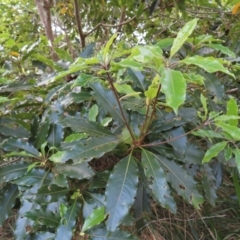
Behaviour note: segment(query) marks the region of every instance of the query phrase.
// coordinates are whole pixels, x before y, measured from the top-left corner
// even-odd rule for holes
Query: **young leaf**
[[[180,49],[187,39],[191,34],[195,28],[197,24],[198,20],[199,19],[194,19],[185,24],[185,26],[178,32],[177,36],[174,40],[173,44],[171,48],[170,54],[170,58]]]
[[[102,206],[103,207],[96,208],[92,213],[85,221],[81,230],[81,232],[84,232],[89,229],[99,224],[105,219],[106,215],[104,212],[105,212],[105,208]]]
[[[186,82],[181,72],[179,71],[172,70],[166,67],[163,71],[162,77],[160,78],[160,82],[162,86],[162,91],[166,96],[166,102],[169,107],[173,108],[174,111],[177,115],[178,108],[180,105],[184,103],[186,95]]]
[[[94,82],[96,83],[91,83],[90,86],[94,91],[94,93],[93,95],[96,99],[99,104],[105,109],[106,109],[113,118],[115,120],[121,122],[119,123],[124,123],[124,120],[122,114],[115,96],[113,92],[110,90],[105,89],[99,82]],[[124,114],[126,119],[127,119],[127,115],[124,109],[123,110],[123,114]]]
[[[239,128],[235,126],[230,125],[222,122],[216,122],[216,126],[221,127],[223,131],[224,131],[231,136],[234,140],[239,141],[240,139],[240,128]]]
[[[169,208],[171,212],[176,213],[176,204],[172,196],[171,195],[170,189],[166,180],[165,174],[163,170],[160,166],[155,156],[155,154],[144,149],[142,149],[142,162],[145,174],[148,179],[151,188],[154,196],[159,203],[160,203],[162,207],[167,208]]]
[[[220,152],[226,147],[227,143],[227,141],[224,141],[220,142],[214,145],[209,149],[207,151],[204,156],[203,161],[202,159],[203,164],[205,162],[209,162],[212,158],[216,157],[219,153]]]
[[[91,108],[90,108],[88,117],[89,121],[94,122],[96,122],[96,118],[98,114],[98,110],[99,112],[98,107],[95,103]]]
[[[4,186],[0,193],[0,213],[1,211],[0,218],[0,225],[1,227],[4,221],[4,220],[8,218],[9,214],[11,211],[19,192],[18,190],[18,186],[17,185],[8,183],[8,184]]]
[[[109,52],[110,48],[113,43],[113,41],[117,38],[117,34],[114,34],[109,40],[103,50],[104,59],[106,62],[107,58],[106,60],[107,56],[108,53],[109,55]]]
[[[234,74],[230,72],[229,71],[227,68],[225,68],[219,60],[219,59],[212,57],[205,57],[199,56],[195,55],[197,56],[188,57],[181,61],[181,62],[186,64],[189,65],[195,65],[201,68],[210,73],[216,72],[219,71],[223,72],[235,78]]]
[[[207,118],[208,111],[207,106],[207,98],[205,98],[205,96],[201,93],[200,99],[204,109],[204,117],[201,118],[205,121]]]
[[[224,46],[220,44],[205,44],[205,46],[210,47],[214,49],[222,52],[222,53],[234,58],[236,58],[235,53],[230,50],[229,48]]]
[[[227,103],[227,115],[239,116],[238,115],[238,106],[236,100],[233,98],[231,98]],[[238,119],[231,119],[233,120],[228,120],[228,123],[233,126],[237,126],[238,124]]]
[[[107,219],[106,226],[108,231],[112,232],[116,231],[118,227],[124,218],[128,213],[131,207],[134,202],[134,197],[136,196],[138,180],[138,168],[134,158],[130,155],[121,160],[114,168],[109,178],[106,189],[106,213],[109,214],[108,221]]]

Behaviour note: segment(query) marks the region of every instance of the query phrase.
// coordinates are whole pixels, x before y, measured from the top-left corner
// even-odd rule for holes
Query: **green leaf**
[[[205,44],[205,46],[210,47],[214,49],[222,52],[222,53],[234,58],[236,58],[235,53],[234,55],[234,51],[233,53],[229,48],[224,46],[220,44]]]
[[[81,230],[81,232],[84,232],[89,229],[99,224],[104,220],[106,216],[105,212],[105,208],[103,207],[98,207],[100,208],[96,208],[92,213],[85,221]]]
[[[159,155],[155,155],[157,159],[165,171],[166,173],[167,180],[180,196],[181,196],[191,204],[197,209],[200,209],[200,204],[204,203],[203,202],[203,197],[199,193],[197,190],[197,185],[192,176],[188,175],[187,171],[179,164],[172,160],[171,161]]]
[[[29,211],[33,208],[34,204],[26,200],[22,199],[21,200],[21,206],[18,212],[18,214],[17,218],[15,222],[15,228],[14,230],[15,240],[21,240],[26,239],[28,227],[32,227],[34,223],[34,222],[29,219],[25,217],[23,217],[24,214]]]
[[[137,86],[138,87],[144,91],[145,91],[147,87],[147,83],[146,82],[145,77],[142,73],[142,72],[129,68],[128,71],[128,73],[131,79]]]
[[[89,112],[88,117],[89,121],[96,122],[96,118],[99,112],[98,107],[95,103],[90,109]]]
[[[104,60],[107,61],[106,56],[107,58],[107,54],[109,54],[109,52],[110,48],[113,43],[113,41],[117,38],[117,34],[115,33],[109,40],[103,50]]]
[[[137,240],[137,238],[126,232],[122,230],[118,229],[112,233],[107,230],[108,229],[102,228],[95,228],[89,232],[90,237],[91,235],[91,240]]]
[[[19,192],[18,190],[18,186],[14,184],[9,184],[8,182],[8,184],[4,186],[1,190],[0,195],[0,213],[1,211],[0,218],[0,225],[1,227],[4,221],[4,220],[8,218],[10,211],[11,213],[12,208],[15,204],[15,201],[17,197]]]
[[[53,239],[57,240],[61,240],[72,239],[73,231],[75,227],[76,221],[79,214],[80,206],[80,202],[79,204],[78,198],[75,198],[71,205],[66,212],[62,219],[62,222],[58,227],[56,231],[56,237]]]
[[[12,181],[14,183],[21,186],[35,186],[35,187],[43,185],[47,185],[51,184],[53,178],[51,173],[50,173],[43,169],[42,169],[35,168],[30,171],[29,171],[24,175]]]
[[[84,58],[88,58],[92,56],[94,52],[95,43],[90,43],[92,44],[87,45],[80,54],[79,57]]]
[[[131,68],[135,70],[141,70],[143,68],[142,64],[137,62],[137,61],[130,59],[124,59],[118,62],[111,62],[111,70],[115,69],[115,68],[119,69],[116,67],[120,67],[120,69],[123,68]]]
[[[193,19],[185,24],[183,28],[178,32],[177,36],[174,40],[173,44],[171,48],[170,54],[170,58],[180,49],[187,39],[191,34],[195,28],[197,24],[198,20],[199,19]]]
[[[90,84],[90,86],[94,91],[94,93],[93,95],[96,99],[97,102],[105,109],[106,109],[113,118],[115,120],[121,122],[119,123],[124,123],[124,120],[119,106],[113,91],[105,89],[99,82],[97,82]],[[123,110],[123,114],[124,114],[126,119],[127,119],[127,115],[124,109]]]
[[[220,152],[226,147],[227,143],[227,141],[223,141],[218,143],[217,143],[212,146],[211,147],[211,148],[207,150],[202,161],[203,163],[205,162],[209,162],[212,158],[216,157],[219,153]]]
[[[28,232],[27,238],[26,236],[25,240],[56,240],[55,236],[56,235],[50,232],[45,232],[39,231],[36,233],[31,233],[29,234]]]
[[[0,147],[4,149],[6,151],[15,151],[21,149],[22,149],[26,152],[32,155],[33,156],[38,158],[40,154],[39,154],[38,150],[31,145],[27,142],[22,141],[24,140],[11,138],[7,140],[3,142],[3,143]]]
[[[0,117],[0,133],[3,135],[10,137],[22,138],[24,137],[26,138],[30,136],[30,132],[25,128],[21,126],[16,127],[17,124],[18,126],[17,122],[9,118],[4,117]]]
[[[114,83],[114,86],[119,93],[130,95],[135,95],[133,96],[139,97],[138,94],[139,96],[140,92],[135,92],[130,85],[126,84],[120,84]]]
[[[47,137],[48,146],[53,147],[59,147],[62,140],[64,136],[63,126],[62,125],[58,123],[55,123],[51,125],[48,138]]]
[[[181,72],[179,71],[172,70],[166,67],[163,71],[162,77],[160,78],[160,82],[162,86],[162,91],[166,96],[166,102],[169,107],[173,108],[174,111],[177,115],[178,108],[180,105],[184,103],[186,95],[186,82]]]
[[[49,227],[54,227],[58,226],[58,225],[60,221],[60,216],[53,212],[46,209],[46,207],[41,207],[41,209],[36,209],[29,211],[24,214],[24,216],[34,221],[38,224],[41,225],[45,225]]]
[[[50,124],[47,120],[40,128],[38,132],[35,140],[34,145],[37,149],[40,149],[41,145],[45,142],[46,142],[47,137],[49,132],[50,126]]]
[[[18,162],[14,162],[16,163],[9,164],[0,168],[0,183],[8,182],[12,180],[16,179],[22,176],[27,173],[29,164],[25,162],[20,161]]]
[[[239,174],[240,172],[240,149],[239,148],[235,148],[233,152],[234,152],[235,156],[236,163]]]
[[[88,179],[95,175],[95,174],[91,168],[88,164],[87,162],[80,162],[82,163],[74,164],[56,164],[55,169],[57,172],[62,174],[68,177],[81,180],[82,179]]]
[[[56,163],[61,163],[59,162],[65,163],[67,160],[72,159],[75,163],[83,160],[85,161],[89,161],[94,158],[98,158],[102,156],[106,153],[111,151],[112,150],[118,145],[119,141],[115,136],[105,136],[103,137],[93,137],[85,141],[78,144],[76,144],[68,150],[66,151],[60,151],[50,157],[50,160]]]
[[[138,168],[134,158],[130,155],[121,160],[118,164],[116,164],[109,178],[106,189],[106,212],[109,216],[106,225],[108,231],[112,232],[116,231],[118,227],[124,218],[128,213],[131,207],[134,202],[134,198],[137,192],[138,176]]]
[[[221,127],[223,131],[224,131],[234,139],[234,140],[239,141],[240,139],[240,128],[239,128],[235,126],[230,125],[222,122],[216,122],[216,124],[215,122],[216,126]]]
[[[201,118],[205,121],[207,118],[208,113],[207,104],[207,98],[205,98],[205,97],[201,92],[200,99],[204,109],[204,117]]]
[[[94,122],[91,122],[86,119],[76,118],[68,116],[61,121],[61,122],[65,127],[69,127],[75,132],[80,132],[88,134],[92,136],[112,136],[113,134],[108,130],[99,124]]]
[[[209,202],[212,206],[215,206],[215,202],[217,198],[216,189],[217,189],[216,184],[216,180],[211,168],[206,164],[204,164],[203,167],[202,173],[203,179],[202,177],[203,187],[204,191]]]
[[[238,106],[236,100],[234,98],[230,98],[230,99],[227,103],[227,115],[238,116]],[[233,126],[237,126],[238,124],[238,119],[230,119],[232,120],[228,120],[228,123]]]
[[[152,190],[153,194],[155,198],[160,204],[161,206],[165,208],[170,209],[171,212],[176,213],[177,208],[174,200],[172,196],[171,197],[171,192],[166,179],[165,174],[163,170],[160,166],[155,156],[155,154],[144,149],[142,149],[142,162],[145,174],[147,176],[149,183],[149,185]]]
[[[199,136],[199,137],[211,139],[212,138],[224,138],[224,136],[217,132],[210,130],[206,130],[200,129],[195,132],[190,133],[193,134],[195,136]]]
[[[229,122],[231,120],[239,120],[240,118],[240,116],[232,115],[219,115],[221,116],[216,116],[216,117],[212,119],[216,122],[228,121]],[[229,124],[229,125],[233,126],[230,124]]]
[[[25,195],[26,197],[29,201],[33,201],[40,204],[47,204],[50,202],[60,202],[66,199],[66,195],[69,191],[68,189],[60,187],[54,184],[50,184],[52,185],[44,185],[39,188],[36,194],[34,194],[34,196],[33,200],[31,195]]]
[[[225,73],[235,78],[234,74],[230,72],[229,71],[228,69],[223,66],[219,59],[212,57],[205,57],[199,56],[195,55],[197,56],[188,57],[181,61],[181,62],[186,64],[189,65],[195,65],[201,68],[210,73],[212,73],[220,71]]]
[[[174,40],[174,38],[164,38],[166,39],[162,39],[155,44],[157,45],[162,49],[164,49],[169,47],[173,44]]]
[[[149,85],[148,90],[144,92],[145,96],[151,100],[155,98],[157,94],[159,86],[159,82],[160,76],[157,74],[154,78],[151,83],[151,85]]]

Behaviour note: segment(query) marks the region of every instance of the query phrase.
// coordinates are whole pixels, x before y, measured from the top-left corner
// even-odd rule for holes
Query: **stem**
[[[83,32],[82,27],[82,23],[80,13],[80,9],[78,0],[74,0],[74,6],[75,18],[78,32],[81,40],[81,45],[83,49],[85,46],[85,40],[86,36]]]
[[[118,94],[114,86],[113,81],[109,73],[107,71],[107,74],[111,88],[112,88],[112,92],[113,91],[119,107],[123,120],[130,134],[133,141],[135,141],[135,138],[131,130],[130,126],[127,121],[121,105],[121,103],[120,103]]]
[[[156,146],[163,145],[163,144],[171,142],[176,140],[189,134],[192,133],[192,132],[197,130],[204,126],[208,125],[212,122],[208,121],[206,121],[206,122],[195,128],[183,134],[171,139],[165,141],[154,143],[144,144],[140,146],[143,147],[147,147]]]

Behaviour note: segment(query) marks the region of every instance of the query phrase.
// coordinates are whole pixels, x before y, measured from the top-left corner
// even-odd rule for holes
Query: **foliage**
[[[179,196],[200,211],[204,200],[214,206],[217,198],[217,190],[221,183],[221,178],[214,172],[216,163],[234,176],[236,191],[239,199],[239,186],[238,182],[240,167],[238,99],[230,95],[232,87],[238,79],[239,65],[233,63],[237,58],[231,49],[236,45],[235,39],[230,34],[229,47],[219,38],[202,33],[206,19],[201,20],[201,15],[193,19],[187,13],[185,4],[193,1],[161,1],[160,5],[154,0],[149,7],[144,3],[132,4],[121,1],[100,2],[95,5],[87,4],[89,21],[85,11],[81,13],[81,30],[92,29],[82,35],[80,29],[75,29],[71,32],[66,31],[55,39],[54,51],[62,61],[50,61],[51,49],[46,50],[47,38],[39,33],[39,39],[31,43],[24,42],[26,37],[20,34],[23,40],[10,41],[13,34],[6,26],[0,40],[4,50],[3,54],[6,61],[2,63],[1,93],[0,102],[0,136],[1,166],[0,171],[1,195],[0,208],[2,212],[0,219],[1,225],[8,216],[17,199],[20,203],[14,234],[16,239],[71,239],[75,236],[86,236],[90,239],[138,239],[122,228],[136,222],[137,230],[140,234],[145,225],[143,218],[150,214],[149,201],[153,200],[172,213],[178,213],[176,200]],[[175,14],[184,14],[184,24],[177,26],[165,39],[151,38],[152,29],[141,30],[142,21],[140,16],[148,16],[145,25],[156,24],[154,13],[167,8],[170,17]],[[81,44],[94,31],[96,43],[101,36],[105,36],[103,46],[87,45],[77,57],[69,52],[75,48],[75,42],[71,41],[71,46],[59,48],[58,43],[64,42],[63,35],[75,36],[79,30]],[[59,2],[54,10],[63,26],[69,26],[74,15],[73,1]],[[104,23],[106,17],[117,9],[121,12],[120,24],[115,25]],[[129,36],[136,24],[135,34],[146,34],[147,45],[133,44],[137,40]],[[199,5],[212,11],[217,9],[219,2],[210,4],[206,1],[200,1]],[[8,70],[5,65],[9,61],[14,64]],[[124,28],[125,38],[120,33]],[[113,26],[110,32],[103,32]],[[8,7],[7,1],[1,5]],[[11,47],[5,40],[12,42]],[[165,18],[163,24],[168,25]],[[124,21],[126,16],[131,19]]]

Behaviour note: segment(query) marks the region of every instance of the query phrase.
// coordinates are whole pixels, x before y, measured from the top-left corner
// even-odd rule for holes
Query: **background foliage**
[[[15,213],[12,225],[14,239],[187,239],[238,239],[239,235],[240,197],[239,174],[240,168],[239,131],[239,41],[238,37],[240,4],[236,1],[181,0],[177,1],[78,1],[55,1],[47,0],[34,2],[7,0],[0,3],[1,22],[0,31],[0,93],[0,187],[0,224],[6,224],[11,214]]]

